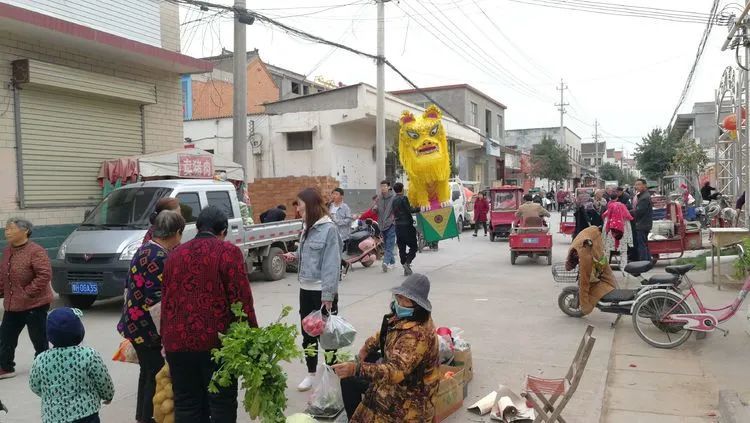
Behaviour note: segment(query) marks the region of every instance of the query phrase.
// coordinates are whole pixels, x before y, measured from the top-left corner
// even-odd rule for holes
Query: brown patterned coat
[[[366,394],[349,423],[415,423],[432,422],[434,414],[433,397],[437,390],[440,378],[439,369],[439,350],[433,322],[429,320],[423,323],[391,319],[383,353],[384,357],[381,363],[362,363],[359,375],[372,382]],[[366,341],[360,354],[377,350],[380,342],[380,332]]]
[[[599,300],[605,295],[615,289],[616,285],[615,277],[609,265],[595,266],[594,262],[603,259],[605,255],[604,242],[601,232],[597,226],[590,226],[579,233],[573,241],[569,249],[566,265],[567,270],[573,270],[577,264],[579,268],[579,296],[580,308],[584,315],[591,313]]]
[[[0,296],[4,297],[4,310],[16,312],[24,311],[49,304],[53,301],[53,293],[50,285],[52,274],[50,261],[45,249],[33,242],[29,241],[22,246],[18,247],[9,246],[4,249],[0,263]]]

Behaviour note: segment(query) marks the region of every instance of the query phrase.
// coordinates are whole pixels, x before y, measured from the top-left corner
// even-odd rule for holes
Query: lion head
[[[430,105],[420,118],[416,118],[410,111],[404,111],[400,119],[399,146],[399,158],[410,179],[417,179],[425,181],[447,180],[450,176],[450,160],[446,135],[442,120],[442,112],[434,105]]]

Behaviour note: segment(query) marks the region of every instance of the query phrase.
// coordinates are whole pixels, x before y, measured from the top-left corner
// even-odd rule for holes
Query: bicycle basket
[[[557,283],[568,284],[577,284],[579,275],[578,267],[577,267],[570,271],[566,270],[566,266],[564,262],[563,262],[553,264],[551,269],[554,281]]]

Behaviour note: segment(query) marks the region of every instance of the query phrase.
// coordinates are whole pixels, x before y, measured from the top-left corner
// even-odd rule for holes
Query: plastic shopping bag
[[[350,346],[353,343],[356,336],[356,331],[352,325],[344,319],[336,315],[332,315],[327,318],[323,332],[320,336],[319,342],[322,348],[326,350],[334,350]]]
[[[123,339],[119,345],[118,349],[114,354],[112,358],[113,362],[114,361],[124,362],[137,364],[139,363],[137,355],[132,345],[131,341],[127,339]]]
[[[317,417],[335,417],[344,407],[342,393],[339,378],[331,367],[325,364],[318,366],[316,377],[314,384],[315,387],[310,397],[308,407],[305,412]]]
[[[323,333],[325,325],[325,320],[321,310],[316,310],[307,315],[302,321],[302,326],[304,331],[309,335],[313,337],[318,337]]]

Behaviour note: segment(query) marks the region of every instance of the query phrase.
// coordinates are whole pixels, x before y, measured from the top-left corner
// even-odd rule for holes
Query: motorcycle
[[[623,315],[631,315],[631,309],[637,298],[647,291],[658,288],[678,291],[678,286],[682,283],[683,275],[693,268],[693,264],[670,266],[666,267],[667,274],[652,275],[647,279],[641,275],[653,268],[653,263],[649,261],[629,262],[624,268],[625,272],[639,279],[640,285],[637,289],[616,289],[608,293],[598,301],[596,308],[603,312],[617,315],[616,319],[611,326],[615,326]],[[564,287],[558,298],[558,305],[562,312],[569,316],[579,318],[583,316],[579,303],[579,285]],[[561,273],[558,265],[552,269],[556,280]],[[578,280],[577,267],[574,271],[576,283]]]
[[[384,253],[384,244],[381,231],[377,222],[367,218],[364,222],[358,221],[352,229],[343,260],[350,266],[358,262],[365,267],[371,267],[377,260],[381,259]]]
[[[716,226],[723,227],[728,225],[731,226],[736,218],[736,212],[729,202],[726,197],[719,193],[720,194],[716,194],[716,198],[710,201],[702,201],[702,207],[696,208],[696,216],[701,225],[702,228],[707,228],[713,225]]]

